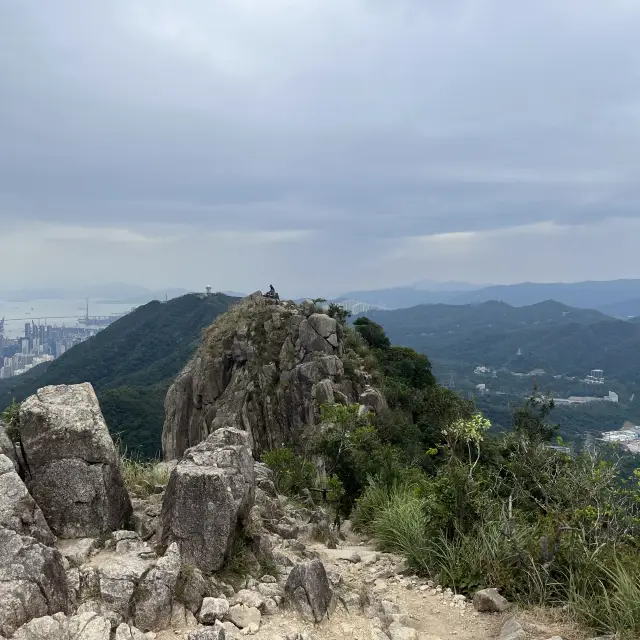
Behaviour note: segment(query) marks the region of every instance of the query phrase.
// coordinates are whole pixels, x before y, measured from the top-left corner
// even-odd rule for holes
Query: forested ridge
[[[237,299],[221,294],[206,296],[199,294],[189,294],[166,302],[154,301],[142,306],[115,322],[92,338],[74,347],[55,361],[41,365],[20,376],[0,381],[0,411],[11,404],[12,400],[21,401],[43,386],[58,384],[93,383],[107,424],[112,434],[132,453],[152,457],[160,454],[160,435],[162,428],[166,392],[173,379],[186,363],[200,342],[203,329],[207,327]]]

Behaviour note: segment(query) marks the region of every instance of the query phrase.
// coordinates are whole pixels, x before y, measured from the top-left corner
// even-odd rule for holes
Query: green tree
[[[365,317],[359,317],[353,323],[355,328],[369,345],[373,348],[378,349],[388,349],[391,345],[390,341],[381,325],[378,324]]]
[[[351,312],[346,309],[341,305],[334,303],[330,303],[327,310],[327,314],[331,317],[336,319],[340,324],[345,325],[347,320],[351,316]]]

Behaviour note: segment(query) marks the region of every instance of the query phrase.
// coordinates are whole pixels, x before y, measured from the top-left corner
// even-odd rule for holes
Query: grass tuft
[[[158,492],[160,487],[165,487],[168,483],[170,475],[170,470],[168,466],[158,461],[144,461],[138,460],[124,456],[122,459],[122,470],[125,486],[130,494],[143,499]]]

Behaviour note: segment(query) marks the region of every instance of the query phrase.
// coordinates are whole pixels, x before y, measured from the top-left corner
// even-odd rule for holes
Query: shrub
[[[7,407],[2,414],[2,418],[6,426],[6,431],[9,438],[15,445],[20,439],[20,404],[13,400],[12,404]]]
[[[274,472],[274,483],[279,493],[291,496],[298,495],[304,489],[309,489],[315,485],[317,474],[317,470],[313,464],[297,455],[290,448],[281,448],[268,451],[263,454],[262,461]]]
[[[391,344],[389,339],[386,335],[383,328],[378,324],[365,317],[360,317],[354,321],[354,327],[369,345],[370,346],[376,349],[386,349],[390,348]]]

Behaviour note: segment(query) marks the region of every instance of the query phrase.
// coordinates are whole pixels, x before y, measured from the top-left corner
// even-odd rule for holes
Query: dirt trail
[[[318,626],[306,623],[292,610],[284,608],[275,616],[263,616],[260,631],[251,637],[257,640],[285,640],[299,633],[309,640],[383,640],[388,637],[376,631],[382,626],[379,611],[365,603],[386,602],[385,606],[403,614],[402,625],[414,628],[418,633],[412,640],[486,640],[498,638],[501,626],[509,615],[480,614],[475,611],[470,601],[461,602],[445,592],[438,591],[425,580],[399,574],[393,571],[402,560],[397,556],[381,553],[363,543],[352,533],[337,549],[330,549],[321,544],[307,541],[305,545],[309,551],[316,553],[324,563],[328,573],[334,582],[340,580],[335,592],[342,596],[329,620]],[[528,629],[530,638],[544,640],[556,635],[568,640],[573,636],[561,633],[567,630],[551,625],[530,625]],[[170,640],[181,632],[173,630],[158,634],[157,640]],[[245,638],[240,631],[231,634],[227,630],[227,638]],[[358,606],[357,596],[365,606]]]

